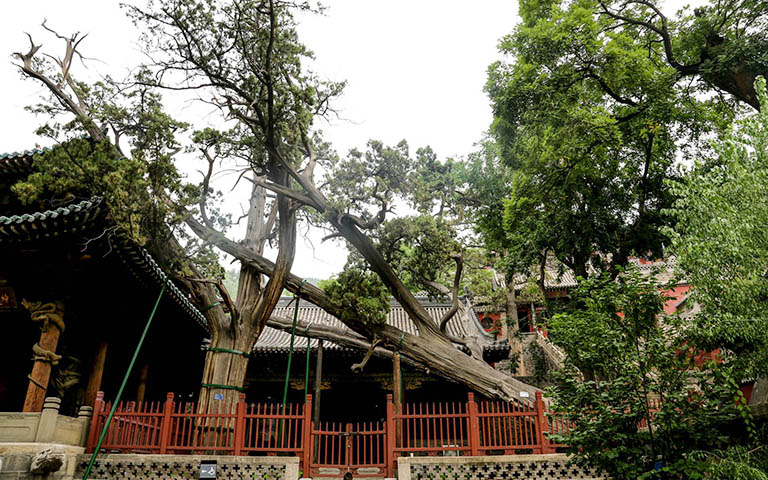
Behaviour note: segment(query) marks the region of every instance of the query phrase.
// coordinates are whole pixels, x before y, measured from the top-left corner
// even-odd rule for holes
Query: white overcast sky
[[[325,15],[303,19],[299,31],[302,41],[315,52],[317,59],[312,68],[322,76],[335,80],[347,80],[348,87],[336,106],[343,120],[320,126],[340,153],[356,146],[361,148],[370,137],[392,143],[406,138],[413,151],[419,146],[430,145],[441,158],[469,153],[491,122],[489,101],[483,91],[488,65],[499,57],[496,48],[499,39],[512,30],[517,21],[517,1],[479,0],[472,2],[444,0],[329,0],[323,3],[329,7]],[[87,32],[90,36],[81,44],[83,53],[100,61],[90,63],[86,73],[79,64],[74,74],[82,78],[108,73],[121,78],[142,59],[136,44],[137,32],[114,0],[28,0],[24,2],[5,2],[0,20],[0,43],[4,51],[0,65],[0,152],[24,150],[49,143],[33,135],[39,120],[23,110],[24,106],[35,102],[44,89],[32,81],[22,80],[10,57],[13,51],[28,50],[27,31],[50,53],[58,54],[60,45],[38,26],[46,17],[50,26],[63,33],[75,31]],[[293,271],[298,275],[325,278],[343,267],[345,252],[339,245],[314,243],[314,249],[301,240]]]

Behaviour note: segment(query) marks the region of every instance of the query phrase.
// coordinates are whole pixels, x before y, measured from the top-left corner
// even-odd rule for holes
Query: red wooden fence
[[[548,418],[541,394],[537,393],[532,405],[482,400],[477,402],[471,392],[465,402],[404,403],[402,413],[396,414],[391,395],[387,396],[386,422],[344,423],[321,422],[317,426],[311,423],[312,398],[309,394],[304,405],[289,404],[283,413],[280,403],[247,404],[243,394],[235,404],[221,402],[206,412],[200,412],[194,402],[176,402],[170,392],[164,402],[124,402],[119,405],[101,447],[108,452],[245,455],[252,454],[270,455],[281,454],[301,457],[302,469],[314,476],[338,476],[338,471],[354,470],[357,476],[381,476],[377,472],[386,470],[387,476],[392,477],[397,457],[409,455],[481,455],[527,453],[550,453],[562,445],[551,444],[546,434],[568,431],[569,423],[551,414]],[[100,392],[97,397],[88,443],[88,451],[93,451],[111,407]]]
[[[192,454],[213,453],[225,455],[247,455],[252,452],[267,455],[280,453],[298,456],[307,464],[305,456],[310,451],[303,446],[310,444],[312,400],[309,394],[304,405],[288,404],[284,412],[280,403],[256,404],[247,404],[243,394],[236,404],[222,402],[213,406],[206,412],[199,412],[194,402],[175,402],[173,394],[169,392],[165,402],[122,402],[117,408],[101,447],[104,451],[127,453]],[[112,405],[103,401],[103,392],[98,392],[88,439],[88,451],[93,451]]]

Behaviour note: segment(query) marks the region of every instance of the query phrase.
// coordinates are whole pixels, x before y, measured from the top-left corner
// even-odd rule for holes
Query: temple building
[[[0,411],[41,411],[45,396],[56,396],[62,399],[61,411],[74,415],[80,405],[92,405],[99,390],[115,395],[166,276],[148,252],[114,232],[103,201],[99,197],[72,198],[66,203],[48,202],[23,206],[9,188],[31,171],[34,156],[42,150],[0,156],[0,321],[3,325],[5,344],[0,351],[0,361],[7,367],[0,369]],[[126,396],[139,399],[165,396],[166,390],[189,394],[198,391],[203,361],[199,346],[206,335],[204,318],[181,290],[169,282],[144,346],[126,390]]]

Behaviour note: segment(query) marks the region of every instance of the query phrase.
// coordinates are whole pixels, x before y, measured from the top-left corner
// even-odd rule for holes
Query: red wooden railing
[[[224,402],[215,404],[205,412],[199,412],[195,402],[175,402],[173,394],[169,392],[165,402],[124,402],[118,405],[101,447],[106,452],[176,454],[211,453],[235,455],[247,455],[253,452],[267,455],[281,453],[303,457],[305,466],[308,461],[304,456],[310,452],[303,447],[310,443],[312,400],[309,394],[304,405],[287,404],[284,413],[279,403],[257,404],[247,404],[243,394],[235,404]],[[103,401],[103,393],[99,391],[94,408],[87,447],[89,452],[94,450],[112,405]]]
[[[387,424],[390,464],[388,468],[394,471],[396,458],[410,454],[423,455],[480,455],[526,453],[553,453],[559,445],[550,443],[546,433],[551,431],[541,393],[536,393],[533,405],[483,400],[476,402],[473,394],[469,392],[467,402],[432,402],[404,405],[402,414],[395,413],[391,394],[387,398]],[[562,420],[555,423],[558,433],[567,430],[568,424]]]
[[[124,402],[119,404],[101,448],[108,452],[247,455],[251,454],[272,455],[278,454],[300,456],[303,470],[313,476],[339,476],[339,471],[354,470],[356,476],[381,476],[378,472],[385,470],[389,478],[393,476],[397,457],[410,455],[476,455],[550,453],[565,445],[551,443],[549,434],[567,432],[573,425],[561,416],[549,413],[540,393],[536,393],[532,405],[484,400],[477,401],[471,392],[466,401],[405,403],[401,413],[396,413],[391,395],[387,395],[386,422],[344,423],[322,422],[314,426],[311,420],[312,396],[308,395],[305,404],[287,404],[285,412],[278,403],[247,404],[243,394],[235,404],[220,402],[203,414],[194,402],[176,402],[170,392],[164,402]],[[98,392],[88,443],[88,452],[94,449],[111,407]],[[654,411],[659,406],[652,402],[649,407]]]

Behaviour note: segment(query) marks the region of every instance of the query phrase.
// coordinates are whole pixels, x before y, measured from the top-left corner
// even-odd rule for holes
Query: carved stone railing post
[[[51,442],[54,436],[59,410],[61,403],[61,399],[54,397],[49,397],[45,399],[35,438],[35,442],[46,443]]]
[[[81,423],[81,429],[80,446],[86,447],[87,445],[90,429],[90,423],[92,419],[93,415],[94,408],[90,406],[81,406],[78,412],[78,419]]]
[[[63,313],[64,314],[63,304],[59,302],[44,303],[40,302],[30,302],[23,299],[22,304],[30,313],[32,321],[41,323],[41,334],[39,342],[33,346],[34,364],[31,373],[28,377],[30,381],[24,403],[23,412],[38,412],[42,410],[46,392],[50,379],[52,365],[57,364],[61,357],[55,354],[60,334],[64,329]]]

